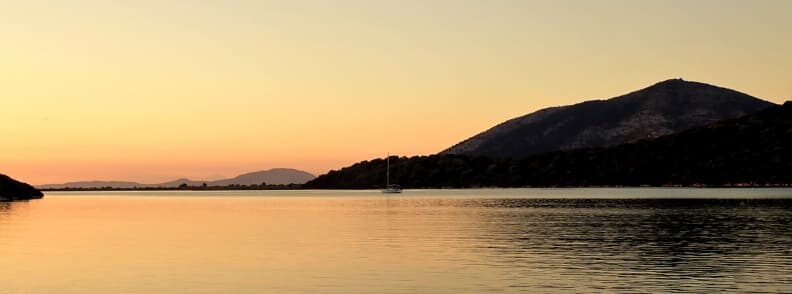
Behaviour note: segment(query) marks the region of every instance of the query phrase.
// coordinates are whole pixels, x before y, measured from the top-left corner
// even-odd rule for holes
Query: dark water
[[[373,191],[210,192],[72,193],[53,194],[40,201],[0,203],[0,277],[4,285],[0,293],[391,293],[636,292],[792,292],[792,189],[603,189],[519,190],[409,191],[397,197],[385,197]]]

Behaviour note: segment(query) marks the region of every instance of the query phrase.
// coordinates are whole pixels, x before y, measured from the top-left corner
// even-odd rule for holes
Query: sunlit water
[[[444,190],[406,191],[403,195],[385,196],[375,191],[126,192],[48,193],[44,199],[25,202],[0,203],[0,293],[393,293],[634,292],[792,292],[792,189],[510,189],[506,190]]]

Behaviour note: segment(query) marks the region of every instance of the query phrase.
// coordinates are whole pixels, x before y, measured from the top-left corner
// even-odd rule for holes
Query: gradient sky
[[[0,0],[0,172],[34,184],[93,179],[116,179],[156,182],[183,176],[206,180],[274,167],[293,167],[316,173],[387,154],[413,155],[434,153],[506,119],[547,107],[619,95],[675,76],[729,87],[776,103],[792,99],[792,1],[369,1],[180,1]]]

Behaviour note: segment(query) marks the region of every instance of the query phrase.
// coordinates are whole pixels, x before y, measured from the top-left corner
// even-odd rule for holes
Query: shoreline
[[[488,189],[572,189],[623,188],[627,189],[634,188],[678,188],[701,189],[718,189],[741,188],[792,188],[792,184],[777,184],[773,185],[669,185],[651,186],[647,185],[635,186],[622,185],[592,186],[536,186],[514,187],[435,187],[403,188],[407,190],[465,190]],[[125,188],[107,188],[67,188],[39,189],[39,191],[46,192],[79,192],[102,191],[247,191],[290,191],[313,190],[325,190],[329,191],[340,190],[378,190],[383,189],[380,187],[358,188],[310,188],[306,187],[278,188],[242,188],[220,187],[205,187],[183,188],[175,187],[171,188],[167,187]]]

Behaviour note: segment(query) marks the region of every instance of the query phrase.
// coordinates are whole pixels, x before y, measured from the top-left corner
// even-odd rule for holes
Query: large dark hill
[[[391,181],[408,188],[470,187],[577,186],[704,185],[711,186],[756,185],[792,185],[792,101],[781,106],[777,106],[746,116],[691,129],[675,134],[616,146],[553,152],[516,159],[458,155],[438,155],[391,159]],[[362,162],[321,176],[307,183],[306,188],[381,188],[385,180],[385,159]]]
[[[605,100],[588,101],[573,105],[543,109],[527,115],[509,120],[453,146],[440,154],[481,155],[495,157],[510,157],[517,158],[554,151],[617,145],[661,136],[726,119],[735,118],[761,110],[775,104],[732,90],[702,83],[673,79],[658,83],[647,88],[621,96]]]
[[[30,185],[22,182],[17,181],[3,174],[0,174],[0,201],[22,200],[43,198],[43,194]]]

